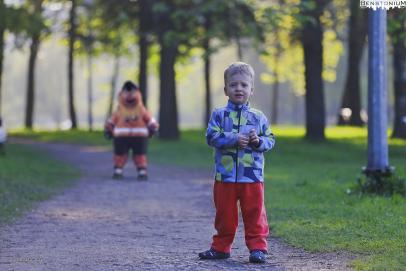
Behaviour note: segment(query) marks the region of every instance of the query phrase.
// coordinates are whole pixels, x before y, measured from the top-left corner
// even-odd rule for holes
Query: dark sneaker
[[[264,252],[260,250],[253,250],[250,254],[249,258],[249,262],[254,263],[265,263],[266,261],[266,257]]]
[[[120,168],[115,168],[113,174],[112,178],[115,179],[122,179],[123,177],[123,170]]]
[[[141,181],[145,181],[148,180],[147,170],[145,169],[141,169],[138,171],[138,175],[137,179]]]
[[[197,255],[201,258],[199,259],[207,259],[211,260],[218,259],[226,259],[230,257],[230,253],[226,253],[220,252],[217,251],[212,248],[211,248],[208,250],[200,253]]]

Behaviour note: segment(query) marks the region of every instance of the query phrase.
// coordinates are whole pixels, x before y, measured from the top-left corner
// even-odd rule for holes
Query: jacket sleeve
[[[222,121],[221,112],[218,112],[218,110],[214,110],[209,121],[206,133],[206,138],[208,145],[213,147],[222,149],[235,147],[237,144],[237,134],[232,132],[225,132],[221,124]]]
[[[275,138],[273,133],[272,133],[270,125],[268,121],[264,115],[261,115],[260,122],[260,132],[258,135],[260,139],[260,143],[258,147],[253,147],[254,150],[260,152],[265,152],[270,150],[274,147],[275,143]]]

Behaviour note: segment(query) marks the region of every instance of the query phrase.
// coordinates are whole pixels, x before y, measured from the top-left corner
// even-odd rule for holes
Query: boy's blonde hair
[[[254,86],[254,78],[255,74],[254,70],[251,65],[248,64],[243,62],[235,62],[231,64],[224,70],[224,84],[227,85],[228,78],[233,75],[238,73],[239,74],[244,74],[250,77],[251,81],[251,85]]]

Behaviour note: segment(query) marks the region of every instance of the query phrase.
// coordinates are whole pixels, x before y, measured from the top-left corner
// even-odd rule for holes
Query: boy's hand
[[[242,134],[238,134],[238,139],[237,144],[238,148],[242,149],[246,148],[249,142],[249,137],[246,135]]]
[[[258,147],[260,143],[260,139],[257,134],[255,129],[251,129],[249,133],[249,144],[255,147]]]

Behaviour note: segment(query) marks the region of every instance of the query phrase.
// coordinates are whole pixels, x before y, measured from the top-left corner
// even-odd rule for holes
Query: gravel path
[[[348,270],[347,264],[350,258],[345,254],[312,254],[288,246],[276,238],[270,238],[270,253],[267,264],[261,265],[248,264],[248,252],[244,242],[241,223],[240,224],[230,260],[204,261],[198,259],[197,253],[208,248],[214,231],[213,227],[214,211],[211,196],[212,184],[210,172],[195,171],[174,167],[150,166],[150,180],[146,182],[135,181],[136,172],[131,164],[127,164],[125,179],[118,181],[111,179],[111,150],[99,147],[81,147],[59,144],[38,144],[40,148],[47,150],[56,157],[80,167],[84,174],[75,186],[43,203],[10,226],[3,227],[0,231],[0,270],[42,270],[87,270],[271,270]]]

